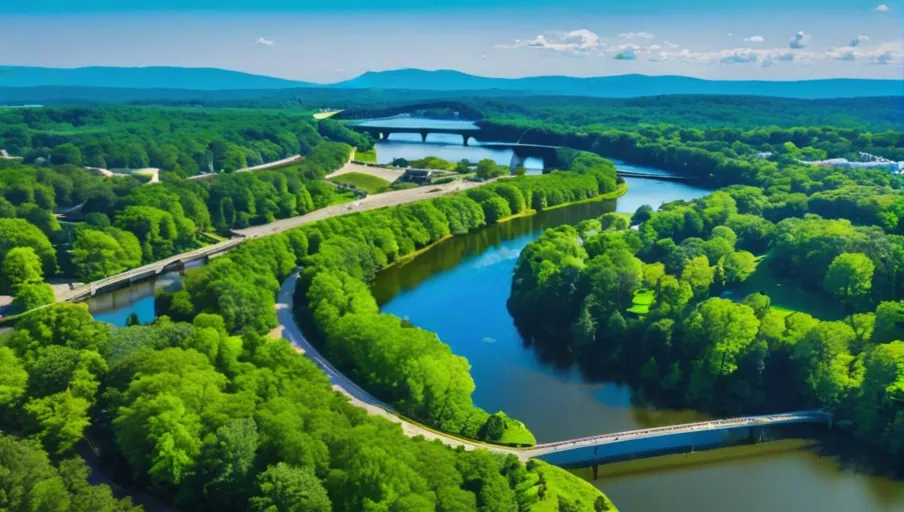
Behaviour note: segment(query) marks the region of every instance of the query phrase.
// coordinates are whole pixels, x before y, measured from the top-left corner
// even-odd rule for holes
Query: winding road
[[[516,449],[484,444],[467,440],[435,431],[413,422],[399,415],[392,407],[369,394],[332,366],[310,343],[303,335],[294,318],[293,312],[294,292],[300,271],[296,270],[283,282],[277,298],[276,306],[279,324],[274,333],[289,341],[293,346],[316,364],[329,378],[334,390],[346,396],[352,404],[367,410],[369,414],[379,415],[402,426],[403,432],[410,437],[422,436],[427,439],[440,441],[447,445],[454,447],[462,446],[465,450],[483,448],[500,453],[517,455],[525,460]]]
[[[327,375],[335,390],[346,396],[352,404],[366,409],[368,413],[382,416],[401,425],[404,433],[410,437],[422,436],[428,439],[438,440],[452,447],[462,446],[467,450],[482,448],[498,453],[515,455],[522,461],[552,453],[640,439],[690,433],[699,431],[757,427],[793,423],[831,422],[832,414],[822,411],[814,410],[716,420],[688,424],[657,427],[626,432],[609,433],[581,438],[541,444],[528,448],[514,448],[477,442],[436,431],[414,422],[402,416],[389,405],[375,398],[340,372],[307,341],[293,316],[294,294],[300,271],[296,269],[281,285],[276,304],[279,325],[273,334],[285,338],[300,352],[306,355]]]

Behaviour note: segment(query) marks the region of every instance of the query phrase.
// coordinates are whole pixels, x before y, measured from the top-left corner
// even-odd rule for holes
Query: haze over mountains
[[[206,91],[253,90],[274,90],[300,88],[339,89],[402,89],[428,91],[484,91],[491,90],[550,95],[571,95],[620,98],[672,94],[710,94],[759,95],[811,99],[845,97],[904,96],[904,80],[854,79],[832,79],[793,81],[741,81],[709,80],[680,76],[627,75],[585,78],[558,76],[544,76],[517,78],[494,78],[477,76],[450,70],[429,71],[417,69],[405,69],[365,73],[353,79],[333,84],[317,84],[213,68],[148,67],[141,68],[93,67],[67,69],[52,68],[0,66],[0,88],[69,87],[94,87],[140,89],[172,89]]]

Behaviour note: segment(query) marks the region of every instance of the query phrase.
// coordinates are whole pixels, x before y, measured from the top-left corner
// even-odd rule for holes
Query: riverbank
[[[615,191],[586,199],[562,204],[547,208],[543,210],[527,209],[517,214],[506,217],[498,220],[496,224],[502,224],[524,218],[534,216],[540,213],[553,211],[568,207],[599,202],[606,200],[615,200],[625,195],[629,190],[627,182],[621,182]],[[383,268],[378,272],[383,272],[395,267],[402,266],[410,262],[419,256],[448,241],[458,236],[462,236],[467,235],[467,233],[460,235],[448,235],[401,258]]]

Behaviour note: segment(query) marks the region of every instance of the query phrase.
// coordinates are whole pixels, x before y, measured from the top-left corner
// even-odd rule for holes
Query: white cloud
[[[627,32],[618,34],[618,37],[622,38],[631,39],[651,39],[655,37],[654,34],[646,32]]]
[[[793,49],[802,49],[807,47],[811,39],[811,35],[802,31],[801,31],[796,34],[790,38],[789,43],[789,47]]]
[[[269,40],[262,37],[260,37],[256,42],[256,44],[267,46],[272,46],[276,43],[272,40]]]
[[[518,48],[522,47],[543,49],[557,52],[574,53],[576,54],[594,52],[606,44],[600,42],[598,34],[586,29],[579,29],[566,32],[554,32],[546,34],[541,34],[530,40],[524,40],[516,39],[513,44],[509,44],[497,45],[497,47],[504,48]]]
[[[678,48],[679,46],[679,45],[670,41],[667,40],[663,42],[664,45],[670,48]]]
[[[806,64],[816,61],[833,60],[851,62],[858,61],[878,65],[885,65],[898,62],[904,54],[904,44],[900,41],[866,49],[858,47],[846,47],[830,48],[819,51],[795,50],[779,48],[766,49],[752,48],[739,48],[702,52],[694,52],[684,49],[677,51],[663,51],[648,55],[648,60],[658,62],[667,60],[696,64],[721,64],[725,65],[742,64],[758,64],[762,67],[769,67],[777,63],[787,63]],[[636,53],[641,58],[649,48],[639,48]]]
[[[852,47],[856,47],[860,45],[860,44],[869,40],[869,37],[865,35],[858,35],[858,36],[850,41],[849,46]]]
[[[482,54],[481,56],[480,54],[480,59],[483,60],[488,60],[488,56],[486,54]]]
[[[889,6],[885,4],[879,4],[875,9],[876,11],[881,12],[888,12],[891,10]]]
[[[760,35],[755,35],[750,37],[744,38],[744,41],[747,42],[761,43],[765,41],[764,37]]]

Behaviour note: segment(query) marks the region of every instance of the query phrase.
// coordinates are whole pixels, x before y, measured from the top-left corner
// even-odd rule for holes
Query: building
[[[407,169],[403,175],[399,179],[398,181],[415,183],[419,185],[430,184],[436,176],[433,170],[423,169]]]

